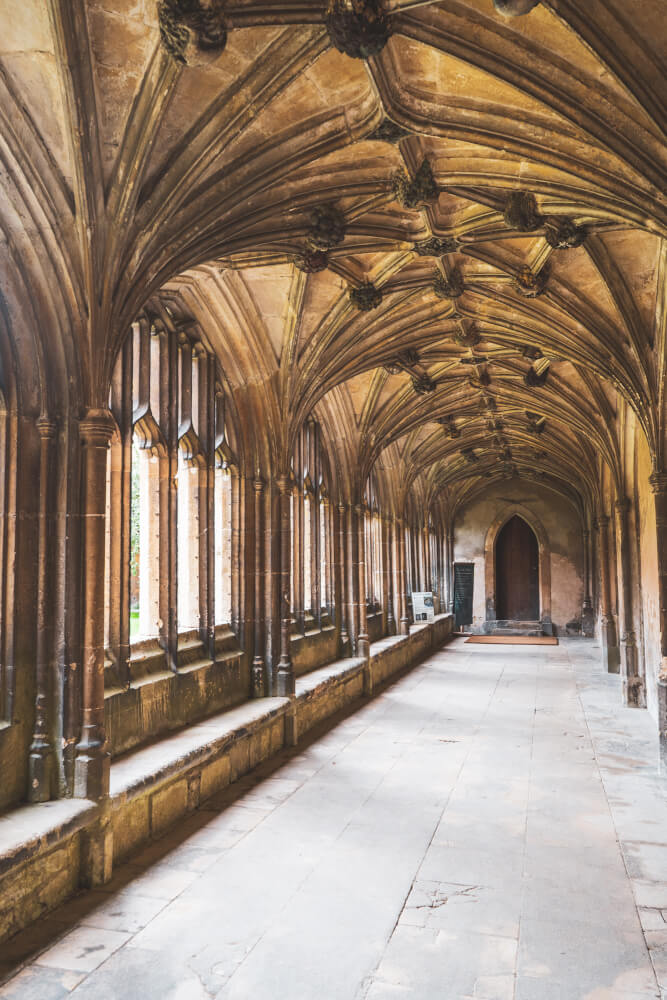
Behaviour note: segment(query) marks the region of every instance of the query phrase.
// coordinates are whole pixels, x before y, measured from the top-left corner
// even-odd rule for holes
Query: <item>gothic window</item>
[[[15,475],[14,422],[10,414],[5,393],[0,385],[0,723],[12,721],[13,697],[14,692],[12,667],[13,661],[13,582],[14,578],[15,520],[13,515],[15,498]]]
[[[320,625],[323,611],[330,609],[333,598],[331,543],[331,512],[328,497],[328,460],[323,446],[319,424],[312,419],[307,421],[297,437],[292,458],[292,474],[294,485],[291,501],[291,531],[293,556],[291,567],[291,606],[297,629],[303,633],[307,613]]]

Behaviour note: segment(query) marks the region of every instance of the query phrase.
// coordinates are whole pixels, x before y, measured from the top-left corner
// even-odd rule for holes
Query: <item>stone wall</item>
[[[474,562],[473,622],[471,630],[476,633],[484,632],[487,619],[487,590],[494,587],[494,580],[487,581],[486,574],[485,544],[491,525],[506,514],[508,518],[516,513],[543,527],[550,551],[549,557],[551,608],[550,615],[556,633],[564,634],[567,622],[581,619],[583,596],[582,524],[578,511],[564,499],[545,487],[523,480],[509,480],[491,486],[483,495],[472,502],[458,515],[455,525],[454,562]]]

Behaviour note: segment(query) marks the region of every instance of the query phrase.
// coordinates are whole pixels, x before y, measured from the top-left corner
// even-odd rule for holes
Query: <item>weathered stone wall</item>
[[[487,620],[486,591],[485,544],[490,527],[499,517],[525,514],[530,521],[531,516],[543,526],[550,548],[551,606],[551,618],[556,632],[564,633],[567,622],[581,619],[583,588],[582,526],[580,517],[574,506],[547,488],[524,480],[510,480],[492,486],[480,497],[463,509],[456,519],[454,538],[454,562],[474,562],[473,622],[472,632],[483,632]]]

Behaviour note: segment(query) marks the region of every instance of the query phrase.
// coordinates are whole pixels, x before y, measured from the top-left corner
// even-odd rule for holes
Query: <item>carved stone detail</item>
[[[353,58],[366,59],[379,53],[385,46],[391,34],[392,28],[391,18],[383,11],[382,0],[329,0],[325,18],[325,23],[333,45],[341,52]]]
[[[224,0],[161,0],[158,4],[158,18],[161,42],[166,51],[178,62],[187,63],[185,53],[191,37],[191,31],[195,34],[197,47],[203,51],[223,51],[227,41],[227,26],[224,13]]]
[[[419,395],[424,395],[429,394],[435,391],[437,387],[437,383],[426,373],[414,374],[412,380],[413,390]]]
[[[385,118],[371,134],[366,137],[369,140],[387,142],[395,146],[401,139],[414,134],[387,118]]]
[[[399,171],[392,177],[392,189],[397,200],[402,207],[412,209],[424,203],[434,202],[438,197],[439,191],[428,159],[424,157],[413,181],[403,171]]]
[[[473,448],[466,448],[462,449],[460,453],[465,460],[470,463],[475,463],[480,459]]]
[[[376,288],[371,282],[366,282],[358,287],[349,289],[349,296],[351,303],[361,311],[370,311],[378,307],[382,301],[383,297],[382,289]]]
[[[542,294],[546,287],[549,275],[548,269],[544,267],[538,272],[533,272],[530,267],[524,266],[519,271],[514,281],[514,289],[526,298],[533,298]]]
[[[540,0],[494,0],[495,9],[502,14],[509,17],[520,16],[528,13],[537,6]]]
[[[445,431],[446,436],[452,440],[460,438],[461,434],[461,429],[457,426],[454,418],[452,414],[440,419],[439,422]]]
[[[563,249],[579,247],[584,241],[587,234],[585,228],[577,226],[572,220],[564,217],[548,217],[545,221],[545,237],[550,246],[555,249]]]
[[[546,427],[546,418],[536,413],[530,411],[526,411],[527,422],[527,426],[526,428],[529,433],[536,435],[541,435],[544,431]]]
[[[392,375],[399,374],[400,372],[410,368],[419,363],[419,355],[417,351],[413,349],[407,349],[399,354],[393,361],[388,363],[383,366],[388,373]]]
[[[467,329],[462,327],[457,329],[454,333],[454,339],[457,344],[464,347],[475,347],[481,340],[481,336],[475,325],[471,324]]]
[[[433,236],[426,240],[413,243],[413,249],[418,255],[423,256],[439,257],[449,253],[453,253],[460,249],[461,244],[458,240],[452,237],[439,237]]]
[[[306,247],[302,254],[298,255],[294,258],[294,262],[297,268],[305,273],[316,273],[325,270],[328,266],[329,262],[328,253],[324,250],[312,250]]]
[[[504,207],[504,221],[509,228],[522,232],[531,232],[537,229],[543,221],[538,209],[534,195],[529,192],[515,191],[510,194]]]
[[[522,349],[522,356],[527,359],[532,361],[540,359],[543,356],[541,351],[539,348],[529,345],[524,345]]]
[[[311,213],[311,223],[307,238],[307,242],[310,249],[324,251],[339,245],[343,242],[346,231],[346,223],[343,213],[335,204],[324,204],[314,208]]]
[[[525,384],[529,387],[533,388],[545,386],[550,371],[550,367],[546,366],[543,370],[539,372],[533,367],[530,368],[524,377]]]
[[[453,268],[448,279],[444,277],[440,271],[436,271],[434,275],[432,287],[434,292],[438,298],[451,300],[457,298],[462,295],[465,290],[463,276],[458,268]]]

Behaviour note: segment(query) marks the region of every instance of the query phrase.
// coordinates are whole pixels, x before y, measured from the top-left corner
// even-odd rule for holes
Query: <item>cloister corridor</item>
[[[561,640],[558,646],[468,645],[459,637],[382,692],[294,751],[284,751],[233,785],[117,871],[108,886],[78,896],[3,946],[1,1000],[117,1000],[317,1000],[644,1000],[667,996],[667,804],[659,771],[657,734],[650,714],[620,705],[619,677],[603,672],[594,640]]]

